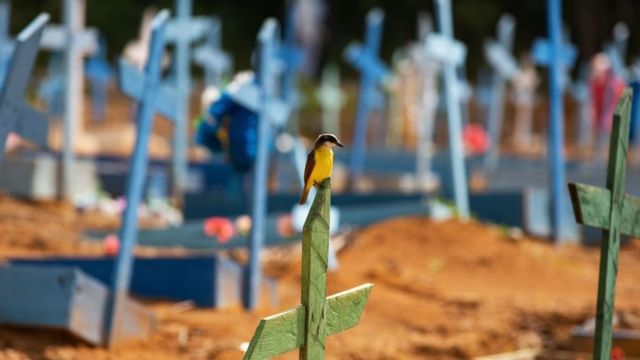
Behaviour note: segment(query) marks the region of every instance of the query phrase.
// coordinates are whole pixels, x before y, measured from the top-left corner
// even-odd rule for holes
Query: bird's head
[[[338,139],[335,135],[328,133],[321,133],[317,138],[314,144],[314,147],[325,146],[332,148],[336,146],[341,147],[343,147],[343,145]]]

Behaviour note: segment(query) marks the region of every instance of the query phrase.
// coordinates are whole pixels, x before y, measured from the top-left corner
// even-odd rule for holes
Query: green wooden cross
[[[610,359],[612,332],[612,322],[614,307],[616,278],[621,234],[637,237],[640,236],[640,198],[633,197],[624,193],[624,189],[630,124],[631,90],[626,89],[618,104],[613,117],[613,127],[611,135],[606,189],[581,184],[569,183],[569,189],[577,223],[603,229],[603,240],[601,246],[601,252],[596,317],[596,325],[594,359]]]
[[[302,260],[302,279],[301,304],[293,309],[262,319],[255,332],[244,359],[267,359],[300,347],[300,359],[317,360],[325,358],[325,341],[327,337],[356,326],[364,309],[373,285],[368,283],[326,298],[326,281],[329,234],[330,179],[328,178],[321,182],[303,229]]]

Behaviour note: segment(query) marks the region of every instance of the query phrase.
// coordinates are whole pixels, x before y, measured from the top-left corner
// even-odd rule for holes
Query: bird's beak
[[[342,148],[344,147],[342,143],[338,142],[337,141],[336,145]]]

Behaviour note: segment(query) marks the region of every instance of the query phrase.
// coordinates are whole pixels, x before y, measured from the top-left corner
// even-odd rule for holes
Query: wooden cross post
[[[332,133],[340,139],[340,112],[345,100],[344,91],[341,90],[340,83],[340,75],[338,67],[334,66],[328,66],[323,69],[321,84],[315,95],[322,108],[322,128],[324,132]]]
[[[231,72],[233,67],[233,62],[231,56],[226,52],[222,50],[221,45],[222,27],[219,19],[215,16],[211,21],[211,27],[207,36],[207,40],[205,44],[201,45],[194,50],[194,62],[201,66],[205,72],[205,86],[211,86],[220,87],[222,84],[222,77]]]
[[[267,189],[269,162],[269,145],[272,141],[272,127],[282,127],[288,118],[290,111],[289,104],[281,99],[275,96],[276,59],[278,24],[274,19],[268,19],[262,26],[258,35],[257,56],[257,66],[254,80],[229,91],[231,98],[240,105],[258,114],[258,133],[256,157],[254,171],[252,209],[252,225],[250,239],[250,250],[244,300],[246,308],[255,309],[258,302],[262,275],[260,259],[265,238],[265,229],[267,205]]]
[[[326,279],[329,235],[330,179],[328,178],[321,182],[303,229],[301,305],[293,309],[262,319],[257,327],[244,359],[248,360],[267,359],[300,348],[300,359],[309,360],[325,359],[325,342],[327,337],[356,326],[363,312],[373,285],[368,283],[326,298]]]
[[[439,65],[437,61],[429,55],[426,46],[427,39],[432,35],[433,23],[431,15],[423,12],[418,18],[418,44],[416,50],[412,54],[412,59],[419,69],[421,76],[421,87],[419,97],[419,102],[420,110],[417,125],[416,164],[415,168],[417,185],[419,189],[431,189],[431,185],[435,185],[439,182],[438,177],[432,170],[432,160],[435,150],[434,134],[435,122],[435,118],[439,98],[438,93],[438,85]]]
[[[119,236],[121,245],[113,273],[113,282],[112,297],[105,323],[106,329],[105,333],[109,337],[106,342],[112,344],[118,341],[121,317],[126,313],[123,309],[131,280],[133,261],[133,252],[137,240],[138,222],[138,209],[142,196],[148,161],[148,148],[153,122],[154,114],[156,110],[176,124],[178,116],[177,90],[162,83],[161,78],[161,66],[162,58],[165,47],[164,30],[169,17],[169,12],[164,10],[159,12],[153,20],[149,54],[143,73],[133,65],[122,60],[120,61],[119,84],[121,91],[138,102],[138,125],[126,192],[127,203],[122,216],[122,225]]]
[[[376,105],[382,105],[374,99],[383,99],[378,88],[384,83],[389,75],[389,71],[387,67],[378,57],[381,40],[384,17],[382,10],[375,8],[368,13],[366,18],[365,41],[364,46],[354,43],[350,44],[345,50],[343,54],[346,60],[354,66],[361,74],[355,126],[353,136],[350,163],[350,171],[352,179],[356,180],[362,176],[366,154],[368,122],[371,108]]]
[[[612,335],[612,323],[614,311],[616,277],[618,266],[618,258],[620,243],[620,238],[622,234],[636,237],[640,236],[640,198],[626,195],[624,191],[630,122],[631,91],[626,89],[615,111],[613,118],[613,126],[610,142],[606,189],[575,183],[569,183],[569,189],[577,223],[603,229],[603,236],[601,248],[598,293],[597,302],[594,359],[603,360],[610,359]]]
[[[83,100],[83,58],[86,54],[95,52],[97,45],[97,30],[85,27],[85,0],[65,0],[62,16],[65,25],[50,25],[45,30],[41,44],[43,48],[56,52],[64,50],[64,74],[65,78],[64,91],[64,120],[63,124],[64,130],[62,156],[62,188],[61,198],[70,199],[72,191],[71,186],[71,180],[73,176],[74,150],[74,138],[82,127],[80,122]]]
[[[10,18],[10,2],[7,0],[1,0],[0,3],[0,85],[3,84],[6,74],[13,49],[13,42],[9,34]]]
[[[190,121],[189,114],[189,102],[191,90],[191,77],[190,73],[191,55],[191,44],[204,39],[211,26],[211,19],[203,17],[192,17],[192,0],[174,0],[176,17],[170,20],[166,30],[166,41],[175,45],[174,50],[175,73],[178,101],[178,116],[173,137],[172,168],[172,186],[174,199],[181,205],[182,197],[186,184],[187,173],[189,125]]]
[[[450,0],[437,0],[438,33],[428,37],[426,44],[428,53],[443,64],[446,105],[448,121],[448,132],[454,188],[454,198],[458,213],[463,218],[469,218],[469,204],[466,173],[462,140],[462,119],[459,92],[460,88],[456,72],[456,67],[464,63],[466,56],[466,47],[454,38]]]
[[[487,173],[495,170],[498,164],[499,158],[502,129],[504,103],[505,81],[513,79],[517,75],[519,71],[517,63],[511,54],[515,32],[515,19],[509,14],[502,15],[498,22],[498,41],[485,41],[484,48],[485,57],[493,69],[491,100],[488,111],[488,133],[491,141],[490,146],[484,157],[484,169]]]
[[[575,48],[570,45],[563,44],[561,25],[562,0],[547,0],[547,19],[549,40],[539,39],[534,43],[532,55],[535,62],[541,65],[549,66],[549,99],[550,103],[548,152],[550,159],[550,193],[552,236],[555,241],[560,241],[563,227],[561,211],[564,207],[564,193],[563,188],[565,183],[564,152],[563,140],[564,136],[563,107],[563,90],[568,81],[568,70],[574,63],[576,56]]]
[[[107,45],[105,37],[100,37],[98,44],[98,49],[94,55],[90,57],[86,63],[85,68],[87,76],[91,83],[91,97],[92,117],[96,120],[104,120],[106,116],[107,94],[109,82],[111,81],[113,74],[113,70],[107,59]]]
[[[41,146],[46,146],[48,125],[45,115],[34,109],[29,105],[25,103],[24,98],[30,76],[37,56],[39,45],[45,25],[49,20],[49,14],[41,14],[24,29],[16,38],[14,51],[9,61],[8,70],[0,94],[0,163],[4,158],[4,151],[7,137],[11,131],[25,139]]]

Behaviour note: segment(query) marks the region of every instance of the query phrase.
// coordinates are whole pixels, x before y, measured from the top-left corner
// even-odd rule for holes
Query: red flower
[[[208,236],[216,237],[220,243],[225,243],[229,242],[235,233],[233,223],[229,219],[221,217],[210,217],[204,221],[203,226],[203,232]]]
[[[611,360],[624,360],[624,351],[620,347],[616,347],[612,349],[611,354]]]
[[[111,233],[110,232],[103,240],[103,247],[104,251],[107,256],[115,256],[118,254],[120,247],[120,243],[118,235]]]
[[[486,132],[482,126],[475,124],[470,124],[465,127],[463,133],[463,138],[465,150],[466,153],[472,155],[476,155],[484,153],[488,149],[489,145],[489,138]]]

